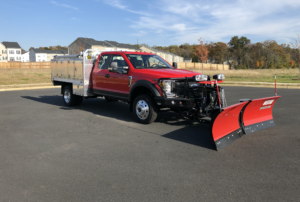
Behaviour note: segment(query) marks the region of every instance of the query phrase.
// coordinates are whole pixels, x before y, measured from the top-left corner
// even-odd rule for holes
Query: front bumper
[[[186,98],[170,98],[158,97],[154,97],[156,104],[161,107],[174,108],[178,108],[189,109],[193,108],[195,101],[193,98],[188,99]]]

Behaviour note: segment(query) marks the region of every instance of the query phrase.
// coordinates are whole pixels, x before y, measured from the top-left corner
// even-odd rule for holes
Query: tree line
[[[57,46],[42,47],[37,48],[39,49],[48,50],[68,50],[68,47],[64,46],[57,45]],[[31,51],[29,50],[34,49],[36,48],[32,47],[28,50]]]
[[[225,62],[237,69],[273,69],[278,68],[282,69],[299,67],[300,63],[300,43],[286,44],[279,44],[273,40],[266,40],[263,42],[252,43],[247,37],[243,37],[234,36],[228,43],[218,42],[204,42],[201,38],[199,39],[200,45],[191,45],[186,43],[179,46],[175,45],[165,46],[154,46],[152,47],[164,51],[170,52],[185,58],[192,58],[192,62],[204,62],[221,64]],[[299,40],[294,41],[299,43]]]

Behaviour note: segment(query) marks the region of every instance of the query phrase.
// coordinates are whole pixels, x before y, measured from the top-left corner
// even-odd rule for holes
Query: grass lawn
[[[0,69],[0,85],[6,85],[25,84],[45,83],[49,83],[49,85],[52,85],[51,78],[51,69]]]
[[[274,74],[278,75],[277,76],[277,82],[280,83],[300,83],[300,80],[295,80],[299,78],[299,69],[289,69],[281,70],[283,69],[268,70],[262,69],[264,70],[229,70],[225,71],[221,70],[204,70],[203,73],[207,75],[212,75],[221,73],[225,74],[225,81],[230,82],[227,81],[231,81],[252,82],[274,82]],[[198,72],[202,72],[202,70],[195,70]]]
[[[298,79],[299,73],[299,69],[287,69],[285,70],[277,69],[274,70],[229,70],[225,71],[221,70],[204,70],[204,74],[211,75],[222,73],[224,73],[226,78],[227,83],[230,83],[230,81],[253,82],[274,82],[274,74],[277,74],[277,83],[300,83],[300,80],[293,80]],[[0,85],[6,85],[25,84],[48,83],[52,86],[51,79],[51,69],[0,69]],[[202,70],[194,70],[192,71],[202,72]]]

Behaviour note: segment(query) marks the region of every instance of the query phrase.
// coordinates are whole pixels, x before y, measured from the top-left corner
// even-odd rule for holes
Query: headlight
[[[215,80],[224,80],[225,79],[225,75],[223,74],[216,74],[218,75],[214,75],[213,78]]]
[[[195,81],[207,81],[208,77],[208,76],[203,74],[201,75],[196,75],[195,77]]]
[[[163,90],[167,96],[168,97],[175,97],[175,94],[171,92],[172,87],[172,83],[176,82],[173,80],[160,80],[159,83],[159,85]]]

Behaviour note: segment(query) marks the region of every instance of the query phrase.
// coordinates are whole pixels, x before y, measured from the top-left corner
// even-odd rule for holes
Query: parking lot
[[[178,114],[167,112],[160,114],[157,121],[150,125],[142,125],[135,122],[127,104],[120,102],[107,103],[104,99],[85,99],[82,106],[69,108],[64,106],[60,89],[41,89],[35,90],[0,92],[0,201],[20,202],[25,201],[128,201],[299,201],[300,195],[300,90],[286,89],[278,89],[278,94],[282,96],[275,104],[273,111],[275,127],[244,136],[220,151],[216,151],[206,124],[193,122],[184,118]],[[274,88],[225,87],[228,105],[237,103],[240,98],[256,98],[274,96]]]

